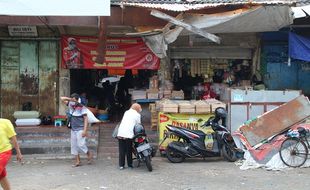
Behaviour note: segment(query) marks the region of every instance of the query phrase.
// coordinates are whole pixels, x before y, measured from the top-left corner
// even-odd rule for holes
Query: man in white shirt
[[[121,170],[124,169],[125,163],[125,155],[127,158],[127,164],[129,168],[132,168],[132,139],[134,136],[134,126],[137,124],[141,124],[141,117],[140,113],[142,109],[140,105],[136,103],[132,104],[131,108],[125,112],[119,127],[117,136],[119,143],[119,165]]]

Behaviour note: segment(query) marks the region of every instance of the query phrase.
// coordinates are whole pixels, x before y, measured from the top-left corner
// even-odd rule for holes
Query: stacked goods
[[[132,100],[142,99],[146,99],[146,91],[142,90],[133,90],[132,93]]]
[[[171,113],[178,113],[178,104],[170,100],[165,99],[160,101],[157,104],[157,105],[159,108],[158,110],[162,112]]]
[[[206,103],[209,103],[211,106],[211,112],[214,112],[216,108],[221,107],[225,108],[226,110],[226,104],[222,102],[215,99],[210,99],[206,100]]]
[[[210,113],[211,111],[211,105],[205,101],[200,100],[198,101],[194,101],[193,103],[195,106],[195,113],[202,114],[206,113]]]
[[[39,119],[40,113],[36,111],[15,111],[13,115],[16,120],[15,122],[17,126],[36,126],[41,124],[41,120]]]
[[[158,89],[158,76],[154,75],[156,76],[151,77],[149,80],[149,89]]]
[[[181,91],[172,91],[171,97],[172,99],[176,99],[183,100],[184,98],[184,93],[181,89]]]
[[[171,98],[172,97],[171,94],[171,90],[164,90],[163,93],[163,98]]]
[[[147,99],[158,99],[159,97],[159,90],[157,89],[148,89],[147,92]]]
[[[177,104],[179,105],[179,113],[195,113],[195,105],[190,103],[191,102],[185,102]]]
[[[154,104],[150,104],[149,107],[149,109],[151,113],[151,129],[153,130],[157,130],[158,118],[158,112],[156,110],[156,105]]]

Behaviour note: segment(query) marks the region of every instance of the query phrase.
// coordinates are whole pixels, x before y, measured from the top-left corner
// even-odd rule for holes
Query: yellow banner
[[[158,118],[159,126],[159,143],[163,144],[158,148],[161,150],[165,150],[167,146],[171,141],[175,141],[179,139],[175,136],[170,136],[162,143],[162,142],[168,130],[167,130],[166,126],[169,125],[186,128],[192,130],[200,130],[206,133],[205,144],[207,149],[212,149],[213,145],[213,141],[212,134],[214,132],[210,126],[206,127],[200,127],[211,117],[215,115],[211,114],[179,114],[165,113],[159,112]]]

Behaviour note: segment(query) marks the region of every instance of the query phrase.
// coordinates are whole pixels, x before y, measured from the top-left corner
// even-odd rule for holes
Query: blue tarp
[[[290,32],[289,35],[289,56],[292,58],[301,60],[305,61],[310,62],[310,38],[304,37],[296,34],[292,32]]]

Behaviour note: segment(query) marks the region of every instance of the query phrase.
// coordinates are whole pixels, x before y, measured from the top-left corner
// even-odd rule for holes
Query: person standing
[[[75,156],[75,162],[74,167],[77,167],[81,165],[81,162],[79,153],[83,153],[87,154],[88,163],[90,164],[92,160],[93,155],[86,145],[86,141],[88,125],[87,110],[87,108],[80,103],[79,102],[79,95],[75,93],[74,93],[69,97],[61,97],[61,99],[69,108],[69,113],[71,116],[71,154]]]
[[[11,143],[12,143],[16,151],[16,156],[18,161],[21,162],[23,158],[17,140],[15,131],[13,126],[10,120],[0,118],[0,123],[0,183],[3,189],[4,190],[11,190],[10,185],[8,180],[6,176],[7,174],[6,170],[6,166],[10,159],[12,154],[12,147]]]
[[[124,169],[125,165],[125,155],[127,158],[127,164],[129,168],[133,168],[132,161],[132,139],[134,136],[134,126],[137,124],[141,124],[141,117],[140,113],[142,109],[140,105],[136,103],[135,103],[133,104],[132,104],[131,108],[125,112],[119,127],[117,136],[119,144],[119,164],[120,170]]]

